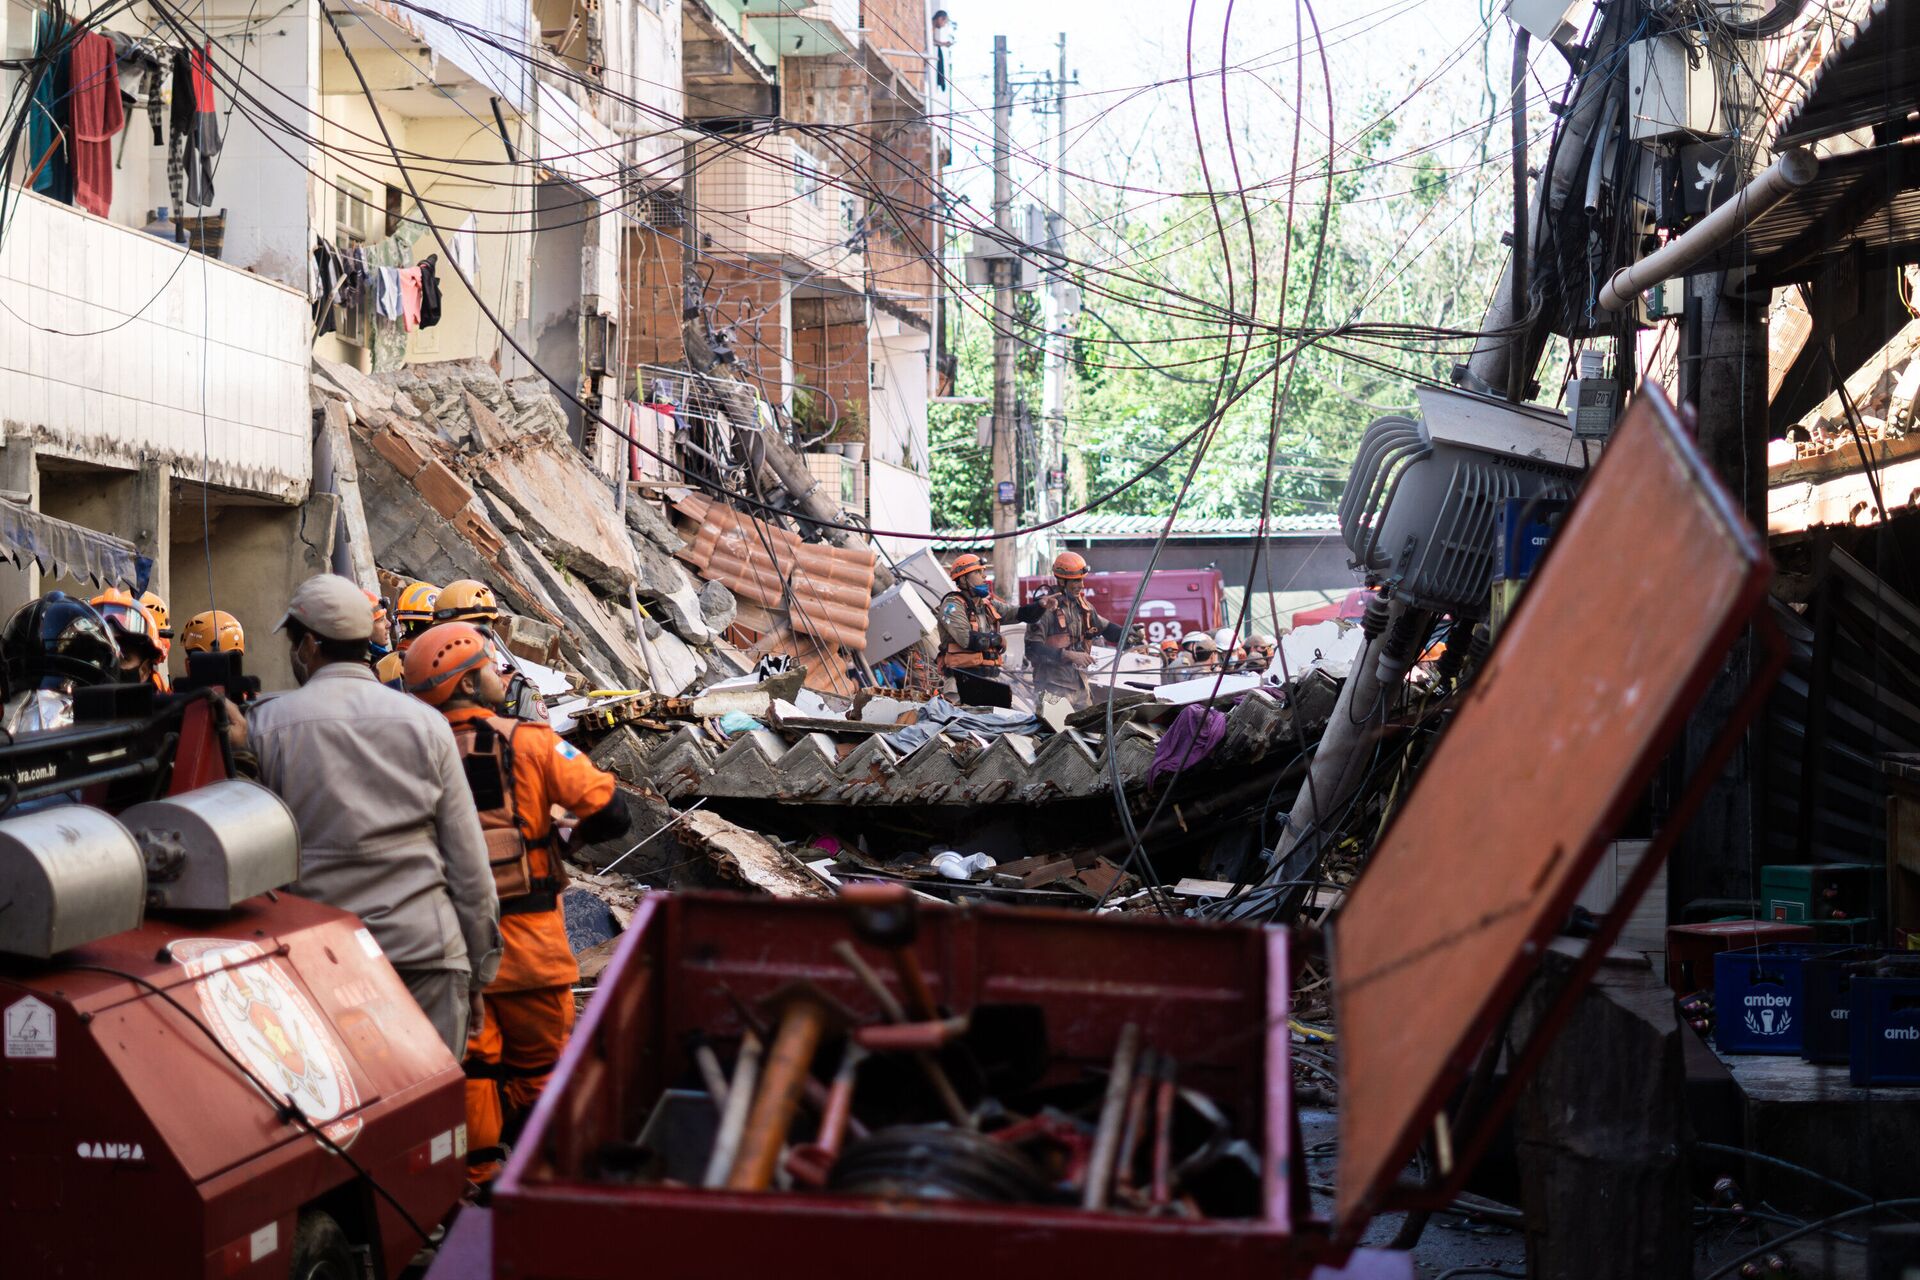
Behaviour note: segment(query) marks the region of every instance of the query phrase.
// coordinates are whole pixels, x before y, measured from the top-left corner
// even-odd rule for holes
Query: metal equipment
[[[1353,566],[1371,581],[1387,586],[1389,593],[1425,610],[1480,616],[1486,611],[1504,505],[1513,499],[1568,498],[1587,457],[1560,414],[1434,387],[1417,390],[1421,419],[1390,415],[1373,423],[1362,440],[1338,514]]]
[[[464,1076],[367,929],[352,915],[274,890],[298,873],[298,840],[284,804],[255,784],[230,780],[218,720],[228,709],[204,692],[162,699],[138,719],[90,723],[0,744],[0,779],[12,796],[86,796],[120,813],[68,800],[0,823],[0,989],[0,1237],[7,1276],[351,1279],[398,1275],[457,1200],[465,1181]]]

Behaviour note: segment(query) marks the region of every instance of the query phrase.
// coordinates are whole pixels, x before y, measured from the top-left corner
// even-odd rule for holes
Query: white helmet
[[[1181,637],[1180,642],[1182,647],[1190,646],[1209,638],[1205,632],[1196,630],[1188,633]]]
[[[1212,637],[1217,647],[1223,650],[1231,649],[1234,642],[1234,632],[1232,628],[1224,627],[1214,632]]]

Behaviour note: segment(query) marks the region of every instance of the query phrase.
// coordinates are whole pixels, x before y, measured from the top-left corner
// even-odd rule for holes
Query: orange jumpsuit
[[[504,951],[497,975],[483,993],[485,1018],[468,1032],[466,1101],[469,1149],[499,1145],[508,1116],[523,1117],[540,1095],[571,1032],[576,1011],[571,989],[580,978],[556,892],[552,906],[515,912],[513,898],[503,902],[500,923]],[[519,817],[535,881],[551,877],[563,887],[565,874],[553,835],[552,809],[557,805],[583,819],[605,808],[615,797],[615,779],[543,724],[518,721],[513,734],[512,808]],[[494,714],[480,707],[447,713],[453,727]],[[498,1170],[497,1166],[475,1168],[474,1175],[483,1181]]]

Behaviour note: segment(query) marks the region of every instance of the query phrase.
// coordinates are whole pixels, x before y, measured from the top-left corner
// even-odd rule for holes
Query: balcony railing
[[[775,260],[812,273],[847,278],[860,274],[862,202],[833,180],[824,157],[809,152],[788,136],[713,141],[702,145],[702,162],[696,186],[699,229],[705,249],[721,254]]]

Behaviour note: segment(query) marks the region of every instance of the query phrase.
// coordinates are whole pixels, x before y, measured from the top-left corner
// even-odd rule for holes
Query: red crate
[[[898,1278],[903,1263],[924,1278],[1060,1274],[1165,1275],[1231,1267],[1234,1273],[1305,1277],[1331,1257],[1324,1228],[1308,1223],[1304,1167],[1296,1158],[1288,1046],[1287,939],[1280,931],[989,907],[923,911],[917,951],[940,1003],[961,1012],[987,1002],[1033,1002],[1046,1008],[1054,1075],[1063,1081],[1107,1065],[1124,1024],[1140,1023],[1143,1043],[1175,1056],[1184,1083],[1212,1095],[1263,1153],[1265,1212],[1255,1219],[1190,1221],[1052,1207],[881,1201],[821,1194],[754,1193],[598,1184],[584,1176],[589,1159],[603,1143],[635,1136],[664,1087],[685,1073],[688,1033],[737,1036],[742,1025],[727,991],[750,1004],[792,980],[808,979],[856,1011],[871,1012],[874,1004],[831,953],[831,945],[851,937],[844,905],[687,894],[649,897],[636,917],[495,1192],[492,1240],[495,1273],[555,1280],[620,1280],[643,1258],[649,1274],[722,1277],[754,1274],[760,1268],[811,1273]],[[1408,1275],[1396,1261],[1355,1256],[1353,1274]]]

